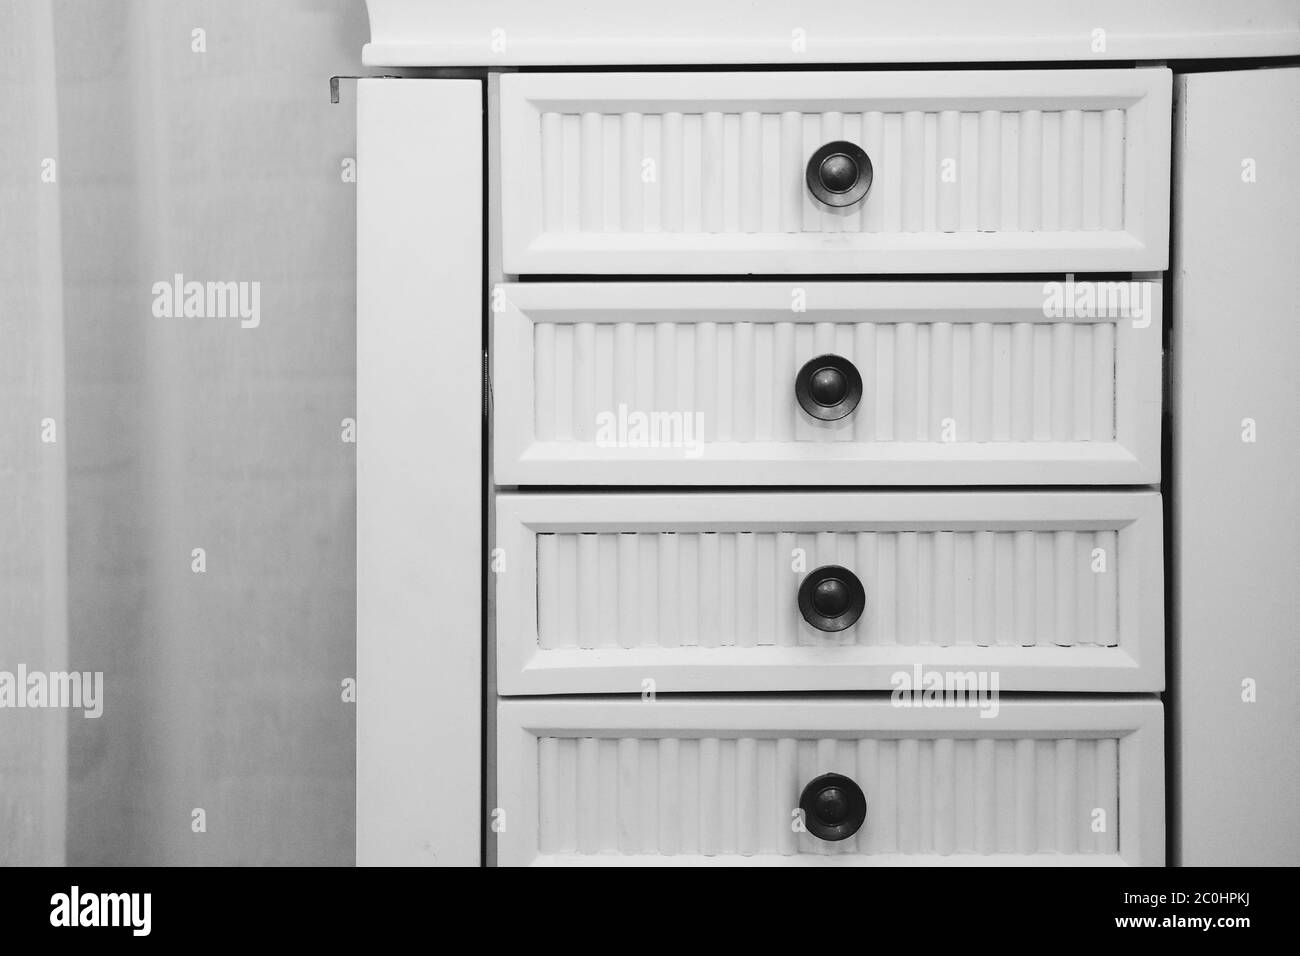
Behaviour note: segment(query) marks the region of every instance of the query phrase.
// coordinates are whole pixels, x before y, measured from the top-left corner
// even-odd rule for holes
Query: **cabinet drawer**
[[[1141,484],[1159,480],[1161,375],[1160,285],[1152,282],[1074,282],[722,283],[535,283],[506,285],[497,297],[493,347],[494,470],[498,484],[814,485]],[[839,405],[808,407],[811,386],[800,370],[832,364],[843,390]]]
[[[502,494],[497,497],[496,607],[498,683],[501,694],[638,693],[646,691],[889,690],[932,672],[965,675],[1007,691],[1153,691],[1163,689],[1163,592],[1160,496],[1153,492],[738,493],[723,494]]]
[[[1163,270],[1167,263],[1171,74],[1164,68],[1138,69],[838,72],[508,74],[500,82],[503,254],[506,273],[625,274],[1014,272]],[[861,200],[836,207],[813,197],[818,182],[831,202],[849,202],[865,187],[870,166],[870,184]],[[830,164],[822,165],[818,149],[831,143]]]
[[[498,708],[498,801],[508,824],[496,837],[500,864],[737,864],[843,865],[972,864],[1162,865],[1164,848],[1162,710],[1156,699],[1004,699],[994,720],[964,708],[902,709],[883,699],[687,698],[646,702],[635,699],[504,700]]]

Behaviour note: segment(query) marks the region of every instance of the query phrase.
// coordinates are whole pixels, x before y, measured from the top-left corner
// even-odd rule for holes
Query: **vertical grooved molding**
[[[543,225],[548,232],[564,232],[565,224],[563,213],[564,197],[564,166],[563,117],[557,112],[545,112],[541,118],[541,144],[543,171]]]
[[[619,170],[621,231],[627,233],[641,232],[645,229],[644,206],[644,192],[642,180],[643,137],[643,116],[636,112],[622,114]]]
[[[1002,114],[996,110],[984,110],[979,113],[979,162],[978,229],[982,232],[999,232],[1001,221],[1001,140]]]
[[[700,172],[702,219],[702,231],[708,233],[721,233],[724,228],[723,212],[724,204],[724,184],[729,177],[724,158],[724,118],[722,113],[713,111],[703,113],[701,148]]]
[[[1116,433],[1115,376],[1115,325],[1104,323],[1093,327],[1093,345],[1091,353],[1093,364],[1090,379],[1091,383],[1092,407],[1089,418],[1092,440],[1112,440]]]
[[[884,114],[878,111],[867,111],[862,118],[862,140],[861,144],[873,162],[873,177],[879,178],[883,182],[887,183],[898,174],[888,160],[885,147]],[[884,231],[884,203],[880,201],[866,202],[863,210],[861,228],[864,233],[879,233]]]
[[[760,231],[763,202],[762,114],[755,111],[747,111],[740,116],[740,137],[739,188],[740,232],[755,234]]]
[[[1114,531],[1101,531],[1095,536],[1094,549],[1105,562],[1105,571],[1093,573],[1096,584],[1094,619],[1098,643],[1104,646],[1117,646],[1119,642],[1118,597],[1118,584],[1120,572],[1118,557],[1118,534]]]
[[[1060,204],[1060,228],[1065,231],[1077,231],[1083,228],[1083,202],[1082,175],[1084,162],[1083,151],[1083,112],[1079,110],[1066,110],[1061,113],[1059,149],[1060,163],[1058,200]]]
[[[820,114],[820,143],[828,143],[843,140],[843,114],[837,111],[828,111]],[[820,231],[826,233],[836,233],[842,231],[844,213],[838,209],[823,208],[821,212]]]
[[[638,536],[629,532],[617,535],[618,545],[617,572],[618,588],[618,598],[616,610],[616,625],[619,631],[619,645],[624,648],[633,648],[641,644],[639,629],[647,620],[647,610],[642,599],[643,579],[640,572],[640,552]]]
[[[661,153],[657,171],[661,184],[660,194],[661,200],[660,220],[662,231],[670,233],[683,232],[684,166],[683,115],[679,112],[669,112],[662,116]]]
[[[1107,230],[1123,229],[1123,204],[1124,196],[1123,159],[1125,128],[1125,112],[1116,108],[1103,111],[1102,117],[1101,203],[1102,216],[1101,228]]]
[[[802,117],[799,112],[788,111],[781,113],[780,124],[781,150],[780,155],[781,187],[779,197],[781,232],[793,233],[802,231],[802,223],[805,189],[802,175],[806,158],[803,153],[802,136]]]
[[[559,554],[559,538],[553,534],[536,535],[537,599],[538,636],[540,648],[547,649],[555,647],[556,636],[565,630],[561,617],[561,609],[567,602],[559,590],[561,586],[561,576],[558,572],[561,562]],[[577,607],[576,600],[572,606]]]
[[[1043,155],[1042,114],[1040,110],[1026,110],[1021,114],[1018,140],[1019,150],[1019,185],[1018,198],[1019,226],[1022,231],[1031,232],[1039,231],[1042,224]]]
[[[937,138],[938,180],[937,187],[937,227],[940,232],[951,233],[959,230],[961,134],[960,111],[946,110],[939,113]]]
[[[603,232],[603,172],[603,117],[601,113],[587,112],[581,115],[580,136],[580,187],[581,191],[579,221],[582,232]]]
[[[902,114],[902,165],[898,172],[902,193],[902,232],[917,233],[924,231],[924,188],[926,173],[924,158],[924,113],[917,111],[907,111]]]

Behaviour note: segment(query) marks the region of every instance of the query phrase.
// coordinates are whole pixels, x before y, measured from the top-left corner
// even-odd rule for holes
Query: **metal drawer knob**
[[[860,402],[863,391],[862,377],[851,361],[838,355],[827,354],[816,357],[805,363],[796,376],[795,385],[796,398],[805,412],[814,418],[825,421],[839,420],[851,414]]]
[[[845,141],[835,141],[823,145],[814,152],[806,167],[806,185],[813,197],[827,206],[844,207],[853,205],[863,200],[869,191],[874,176],[871,160],[863,149],[855,144]]]
[[[807,831],[821,840],[832,842],[844,840],[854,835],[865,822],[867,810],[865,795],[860,787],[849,777],[836,773],[826,773],[815,778],[803,788],[799,804]]]
[[[865,591],[859,579],[849,570],[840,566],[831,565],[816,568],[806,576],[800,586],[798,597],[798,603],[801,615],[813,627],[826,632],[837,632],[852,626],[860,617],[865,607]]]

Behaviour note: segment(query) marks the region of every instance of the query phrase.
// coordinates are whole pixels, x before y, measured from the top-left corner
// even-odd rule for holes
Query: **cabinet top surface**
[[[1144,0],[1094,0],[1087,4],[1044,4],[1039,0],[1005,0],[975,5],[966,0],[933,0],[923,5],[872,0],[822,0],[813,6],[782,0],[659,0],[652,4],[612,4],[578,0],[367,0],[372,35],[362,54],[366,65],[427,67],[598,66],[753,64],[757,65],[1036,62],[1097,62],[1291,56],[1300,54],[1300,0]]]

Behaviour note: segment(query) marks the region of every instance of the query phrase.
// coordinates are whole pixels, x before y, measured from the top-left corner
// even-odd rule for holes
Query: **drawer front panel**
[[[1160,499],[1156,493],[949,493],[833,494],[498,495],[497,532],[506,570],[497,578],[498,682],[503,694],[670,691],[891,689],[930,669],[958,670],[1007,690],[1158,690],[1164,687]],[[841,630],[825,630],[800,607],[800,591],[809,575],[828,565],[847,569],[866,593],[860,615]]]
[[[508,273],[865,273],[1105,270],[1159,270],[1166,267],[1171,83],[1168,69],[1119,70],[721,73],[511,74],[501,77],[504,262]],[[872,168],[871,188],[858,204],[835,208],[815,201],[806,183],[807,164],[820,145],[846,141],[864,149]]]
[[[959,708],[919,710],[892,706],[888,700],[687,700],[655,701],[502,701],[499,712],[499,800],[509,822],[497,843],[502,864],[727,862],[857,864],[922,863],[1160,863],[1162,849],[1160,705],[1156,701],[1002,701],[992,720]],[[849,777],[865,795],[865,820],[855,833],[837,841],[820,838],[799,809],[804,786],[826,772]]]
[[[501,484],[1085,484],[1153,482],[1159,480],[1161,320],[1159,283],[1074,283],[830,283],[518,284],[504,287],[495,318],[493,375],[496,479]],[[861,381],[861,396],[850,412],[835,420],[818,420],[801,406],[795,382],[805,362],[829,354],[851,362]]]

